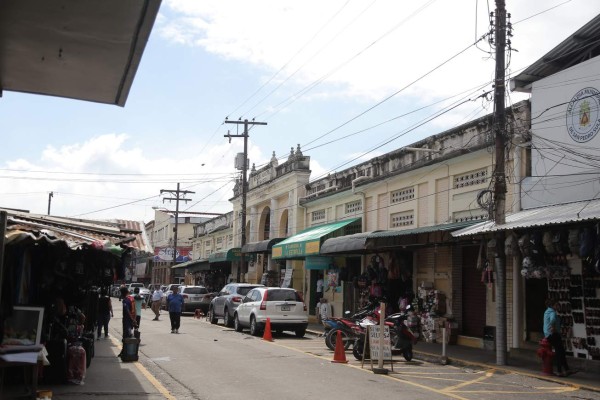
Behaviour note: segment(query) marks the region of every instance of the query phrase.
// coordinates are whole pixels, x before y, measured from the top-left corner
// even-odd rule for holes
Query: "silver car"
[[[233,318],[235,311],[247,293],[252,289],[259,287],[263,287],[265,286],[260,284],[238,283],[230,283],[223,287],[221,291],[212,300],[209,309],[209,319],[212,324],[216,324],[219,318],[223,318],[225,326],[232,327],[234,320]]]
[[[187,286],[183,285],[179,287],[179,293],[183,296],[184,302],[182,310],[184,313],[189,311],[193,312],[197,309],[201,309],[205,313],[207,312],[212,296],[204,286]]]
[[[234,317],[235,330],[240,332],[247,326],[250,330],[250,334],[254,336],[259,336],[264,330],[269,319],[272,331],[279,333],[285,330],[293,331],[297,337],[304,337],[308,324],[308,317],[307,308],[300,293],[291,288],[267,287],[259,287],[251,290],[244,298],[241,304],[237,307]]]

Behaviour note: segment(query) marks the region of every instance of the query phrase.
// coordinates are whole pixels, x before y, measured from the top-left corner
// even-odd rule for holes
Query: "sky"
[[[224,124],[224,120],[253,119],[268,125],[256,125],[249,130],[248,153],[251,165],[262,168],[275,154],[281,164],[299,144],[304,155],[311,157],[311,181],[471,121],[493,111],[492,86],[495,65],[494,48],[488,41],[489,13],[496,6],[493,0],[362,0],[301,0],[164,0],[124,107],[67,99],[5,91],[0,99],[0,207],[23,209],[46,215],[51,191],[51,215],[91,219],[128,219],[148,222],[154,218],[155,208],[176,209],[160,190],[190,190],[179,210],[206,213],[231,212],[234,180],[241,173],[234,168],[235,155],[243,151],[243,138],[225,139],[224,134],[240,135],[237,124]],[[507,75],[515,75],[550,51],[600,12],[600,2],[587,0],[505,1],[512,25],[511,51],[507,52]],[[525,93],[508,93],[507,105],[529,98]]]

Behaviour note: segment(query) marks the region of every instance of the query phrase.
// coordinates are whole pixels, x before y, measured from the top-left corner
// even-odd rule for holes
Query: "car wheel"
[[[258,324],[255,317],[253,316],[251,316],[250,323],[250,334],[253,336],[259,336],[261,332],[258,326]]]
[[[300,338],[304,337],[306,332],[306,328],[300,328],[296,330],[295,329],[295,333],[296,337]]]
[[[211,324],[217,324],[217,320],[218,321],[214,313],[214,309],[211,307],[209,310],[209,320]]]
[[[231,317],[230,317],[228,309],[226,309],[225,308],[223,317],[224,321],[224,325],[227,327],[231,327],[232,323],[233,322]]]
[[[242,332],[243,329],[240,323],[239,318],[237,314],[237,312],[234,316],[234,327],[235,331],[240,332]]]

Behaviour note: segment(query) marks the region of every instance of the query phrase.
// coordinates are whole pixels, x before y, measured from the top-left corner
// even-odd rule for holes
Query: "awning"
[[[220,252],[216,252],[209,255],[208,260],[209,263],[227,262],[236,261],[241,261],[241,248],[233,248]],[[249,261],[249,258],[246,254],[245,259]]]
[[[275,238],[266,240],[245,244],[242,248],[242,253],[253,253],[266,252],[270,252],[270,251],[274,245],[286,239],[284,238]]]
[[[374,232],[366,232],[362,233],[326,239],[320,248],[320,254],[327,254],[360,253],[367,253],[371,246],[368,242],[368,237]]]
[[[284,240],[276,245],[272,249],[272,255],[273,259],[303,258],[310,255],[316,255],[320,254],[321,242],[327,235],[340,231],[347,226],[361,220],[361,218],[353,218],[328,224],[325,224],[309,228],[299,233]]]
[[[56,96],[124,106],[160,7],[161,0],[145,0],[133,1],[111,0],[95,1],[91,0],[63,1],[29,0],[25,1],[0,1],[0,59],[2,63],[0,70],[0,97],[2,90]]]
[[[477,223],[477,221],[462,221],[464,222],[459,222],[427,226],[410,229],[400,230],[388,230],[384,231],[374,232],[369,235],[369,239],[385,238],[390,237],[394,237],[426,233],[439,232],[459,230],[460,229],[471,226]]]
[[[171,267],[171,269],[182,269],[184,268],[188,270],[188,272],[205,271],[210,270],[210,266],[208,260],[209,259],[200,259],[196,260],[192,260]]]
[[[543,226],[592,221],[600,220],[600,199],[591,200],[558,205],[553,205],[532,209],[520,211],[512,214],[507,214],[505,220],[505,224],[498,225],[493,221],[486,221],[452,233],[452,236],[457,237],[466,236],[490,232],[539,227]]]

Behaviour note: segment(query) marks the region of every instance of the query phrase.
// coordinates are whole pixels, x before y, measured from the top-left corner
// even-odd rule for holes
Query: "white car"
[[[237,308],[234,315],[234,326],[236,331],[240,332],[246,327],[250,329],[250,334],[254,336],[260,336],[266,326],[267,318],[269,318],[272,331],[279,333],[286,330],[294,332],[297,337],[304,337],[308,324],[308,314],[306,305],[303,300],[301,294],[295,290],[290,288],[268,287],[258,287],[253,289],[243,298],[242,302]]]

